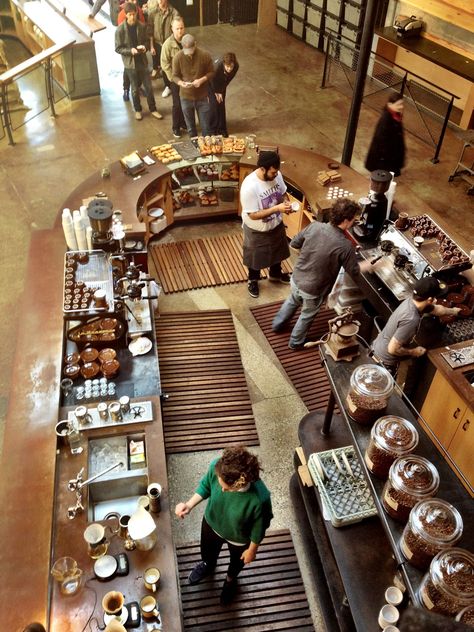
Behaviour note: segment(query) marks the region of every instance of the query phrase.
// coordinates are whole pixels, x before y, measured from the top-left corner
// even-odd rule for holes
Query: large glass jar
[[[456,622],[460,622],[465,624],[474,627],[474,604],[469,606],[468,606],[458,613],[455,619]]]
[[[400,548],[403,554],[410,564],[422,570],[427,570],[433,557],[441,551],[454,546],[462,536],[463,528],[462,518],[458,510],[449,503],[441,499],[431,498],[417,503],[410,512],[409,519],[400,540]]]
[[[389,476],[382,493],[382,504],[386,512],[397,521],[403,522],[407,521],[411,510],[417,502],[436,495],[439,485],[439,473],[433,464],[425,458],[417,455],[408,455],[396,459],[390,468]]]
[[[347,410],[350,417],[359,423],[366,425],[370,425],[385,412],[389,399],[394,387],[394,381],[391,375],[385,368],[375,364],[364,364],[356,368],[353,372],[350,379],[350,389],[346,398]]]
[[[365,462],[370,472],[381,479],[386,479],[392,464],[397,458],[410,453],[414,450],[418,443],[418,433],[415,427],[407,420],[398,416],[392,416],[384,416],[377,420],[371,430],[371,438],[365,453]]]
[[[433,558],[429,570],[424,577],[419,588],[419,597],[422,604],[427,610],[453,617],[467,606],[474,604],[474,555],[469,551],[459,548],[452,548],[439,553]]]

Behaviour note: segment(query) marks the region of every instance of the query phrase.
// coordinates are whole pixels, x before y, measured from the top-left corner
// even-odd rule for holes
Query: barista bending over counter
[[[436,316],[455,315],[459,314],[460,308],[449,308],[436,304],[436,299],[446,293],[447,288],[445,284],[441,283],[434,277],[424,277],[415,282],[413,288],[413,296],[404,300],[391,315],[385,326],[374,341],[372,347],[374,358],[381,363],[395,376],[401,360],[410,357],[419,357],[426,353],[426,348],[422,346],[411,346],[418,332],[423,315],[428,314]]]

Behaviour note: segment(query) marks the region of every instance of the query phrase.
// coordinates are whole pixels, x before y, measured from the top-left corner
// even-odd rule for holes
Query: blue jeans
[[[314,319],[320,308],[323,301],[323,297],[312,296],[299,290],[291,278],[291,291],[290,295],[283,304],[279,311],[275,316],[272,323],[272,331],[279,332],[292,317],[298,308],[301,306],[301,313],[290,335],[289,344],[290,347],[297,347],[303,345],[305,341],[307,333]]]
[[[142,108],[140,98],[139,88],[143,85],[148,105],[150,112],[156,111],[156,104],[150,77],[147,67],[139,67],[135,69],[126,68],[125,71],[130,81],[133,105],[136,112],[141,112]]]
[[[181,98],[181,105],[188,133],[192,137],[197,136],[197,133],[195,117],[195,110],[198,116],[201,127],[202,135],[205,136],[212,134],[211,123],[211,107],[207,96],[203,99],[194,101],[194,100]]]

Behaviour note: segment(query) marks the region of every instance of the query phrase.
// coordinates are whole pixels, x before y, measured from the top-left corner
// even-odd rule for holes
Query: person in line
[[[228,136],[225,101],[226,97],[226,91],[229,84],[233,79],[239,70],[239,65],[236,56],[233,52],[226,52],[221,60],[217,60],[215,64],[215,74],[209,85],[209,96],[211,101],[213,122],[212,125],[214,134],[222,135],[226,137]]]
[[[377,170],[385,170],[394,173],[395,177],[399,176],[405,163],[405,147],[403,126],[402,119],[404,104],[403,103],[403,96],[399,93],[395,93],[389,97],[375,130],[368,152],[365,163],[365,167],[371,172]]]
[[[123,76],[123,100],[127,103],[130,99],[130,80],[125,68],[124,67]],[[140,6],[137,2],[137,0],[128,0],[134,3],[137,7],[137,18],[140,23],[145,24],[146,22],[145,17],[143,11]],[[122,24],[126,19],[124,4],[122,7],[118,15],[117,22],[118,25]]]
[[[283,220],[283,214],[292,213],[291,204],[286,194],[287,188],[280,171],[280,157],[275,151],[261,151],[258,157],[257,168],[243,180],[240,190],[240,198],[242,210],[243,238],[243,263],[248,269],[248,291],[251,297],[258,298],[259,294],[260,269],[269,268],[269,280],[286,284],[290,283],[290,276],[281,270],[281,262],[289,257],[290,253]]]
[[[117,26],[119,22],[117,21],[120,10],[120,4],[119,0],[109,0],[109,12],[110,18],[112,25]],[[104,4],[105,4],[106,0],[95,0],[95,2],[89,0],[89,4],[91,4],[92,8],[90,13],[88,17],[92,20],[98,14]]]
[[[182,50],[177,53],[172,62],[173,80],[180,88],[181,105],[188,133],[193,138],[197,135],[195,113],[197,113],[203,136],[212,134],[211,123],[211,110],[208,93],[208,82],[214,77],[214,67],[210,54],[197,46],[194,36],[186,33],[181,39]]]
[[[418,358],[426,353],[426,348],[413,343],[419,330],[423,315],[429,314],[435,316],[458,315],[460,308],[450,308],[436,304],[436,300],[446,292],[446,285],[433,277],[425,277],[416,281],[413,286],[413,295],[402,302],[391,315],[382,331],[377,336],[372,345],[372,351],[375,359],[384,366],[395,376],[401,360],[409,358]]]
[[[148,29],[150,37],[150,50],[152,57],[153,69],[151,75],[152,79],[158,77],[160,69],[160,59],[162,46],[166,39],[172,35],[172,23],[175,18],[179,17],[178,11],[166,0],[158,0],[156,10],[148,13]],[[170,82],[165,72],[162,72],[164,87],[162,97],[166,98],[171,95]]]
[[[126,2],[124,8],[126,19],[117,29],[115,35],[115,51],[121,55],[125,70],[129,78],[132,92],[132,98],[136,120],[142,120],[142,109],[140,98],[139,88],[143,84],[150,112],[153,117],[159,119],[164,118],[157,110],[147,66],[146,49],[147,38],[146,27],[137,21],[137,6],[131,2]]]
[[[272,328],[274,332],[281,332],[297,310],[301,305],[301,313],[291,333],[288,347],[293,350],[304,350],[314,345],[306,339],[307,333],[324,300],[330,292],[336,280],[341,266],[356,281],[361,271],[365,272],[374,268],[368,261],[358,263],[354,246],[345,233],[354,223],[359,206],[347,197],[336,201],[329,213],[329,223],[313,222],[295,236],[290,243],[291,247],[299,249],[300,253],[291,278],[291,293],[273,319]]]
[[[234,598],[237,588],[237,578],[243,567],[255,560],[258,549],[273,516],[272,511],[270,492],[260,478],[261,467],[258,458],[241,445],[224,449],[222,456],[212,461],[207,472],[202,478],[195,492],[187,502],[181,502],[176,505],[175,512],[179,518],[185,518],[197,504],[207,499],[207,504],[202,522],[201,533],[201,559],[192,570],[188,578],[189,584],[196,584],[208,575],[213,574],[222,545],[226,542],[231,556],[220,598],[222,605],[228,605]]]
[[[161,53],[160,62],[163,74],[167,76],[171,92],[172,100],[172,133],[175,138],[181,138],[181,129],[186,130],[186,124],[181,106],[180,95],[180,88],[173,80],[172,61],[182,48],[181,41],[185,33],[185,27],[183,19],[180,17],[173,19],[171,26],[172,35],[166,39],[162,46]]]

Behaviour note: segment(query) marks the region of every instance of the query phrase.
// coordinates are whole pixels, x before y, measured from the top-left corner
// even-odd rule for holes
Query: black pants
[[[269,269],[269,274],[271,277],[278,278],[281,276],[282,272],[281,267],[281,263],[271,265]],[[254,280],[260,280],[260,270],[256,270],[249,267],[248,278],[249,281]]]
[[[210,569],[214,569],[216,565],[219,554],[224,543],[227,542],[230,555],[230,562],[227,571],[227,575],[234,580],[238,575],[244,566],[244,562],[240,559],[242,554],[249,546],[249,544],[238,545],[232,544],[228,542],[216,534],[203,517],[201,532],[201,540],[200,544],[202,560],[207,564]]]
[[[214,92],[209,88],[209,95],[210,101],[212,108],[212,116],[211,121],[212,129],[213,133],[219,135],[228,136],[227,124],[226,119],[225,96],[225,92],[223,95],[223,101],[220,103],[218,103]]]
[[[173,131],[179,132],[180,128],[186,129],[186,124],[182,110],[180,98],[179,93],[179,87],[175,82],[170,82],[170,87],[172,99],[172,127]]]

